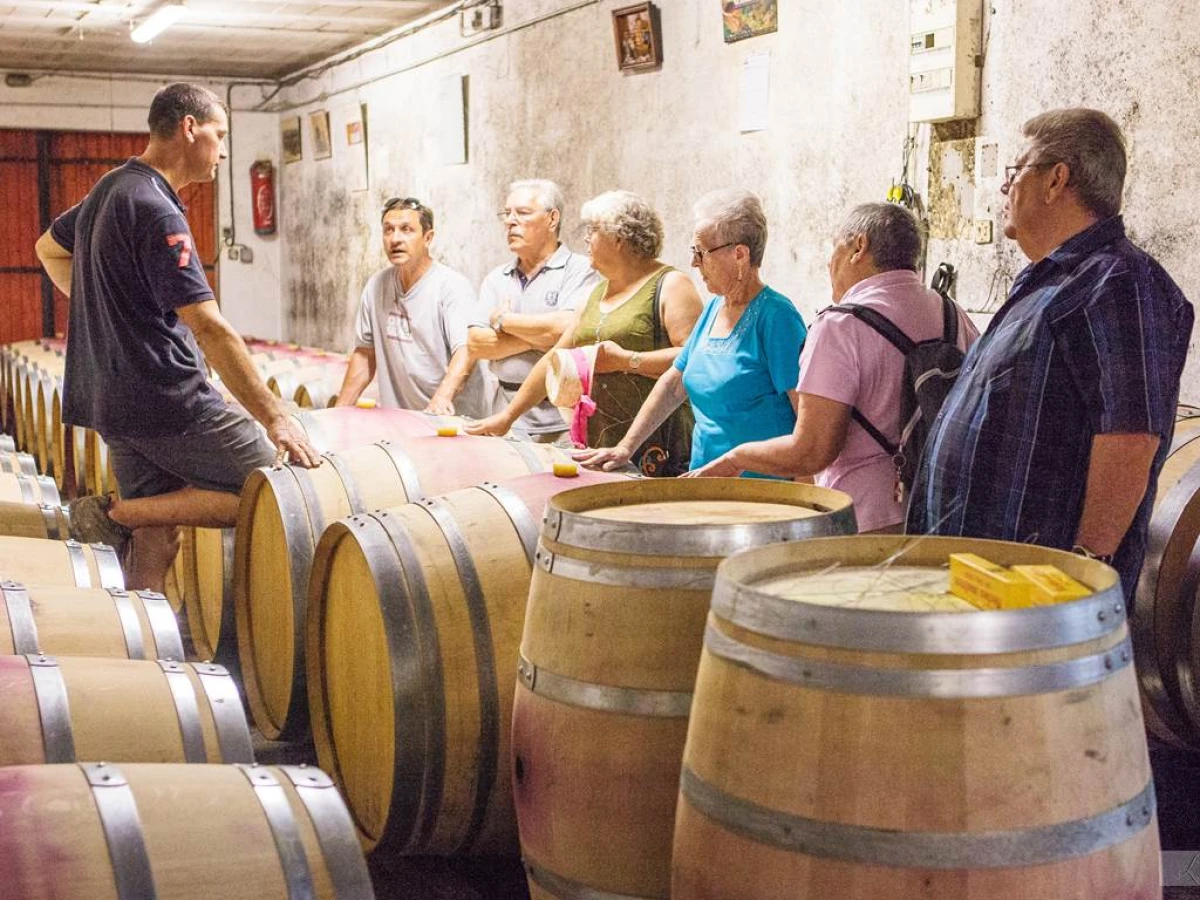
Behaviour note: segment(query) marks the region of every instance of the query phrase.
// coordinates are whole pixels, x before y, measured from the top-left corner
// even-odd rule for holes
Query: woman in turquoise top
[[[673,367],[660,377],[624,437],[615,447],[580,452],[574,457],[590,467],[611,470],[626,464],[643,442],[684,401],[690,400],[695,416],[691,468],[697,469],[746,440],[761,440],[790,433],[795,428],[799,358],[806,334],[805,324],[793,303],[763,283],[759,273],[768,231],[760,201],[754,194],[743,191],[719,191],[708,194],[696,204],[692,259],[708,289],[714,293]]]

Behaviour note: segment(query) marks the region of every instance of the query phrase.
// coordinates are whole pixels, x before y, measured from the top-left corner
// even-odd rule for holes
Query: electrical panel
[[[937,122],[978,117],[980,113],[980,70],[982,46],[982,0],[910,0],[909,115],[910,122]]]

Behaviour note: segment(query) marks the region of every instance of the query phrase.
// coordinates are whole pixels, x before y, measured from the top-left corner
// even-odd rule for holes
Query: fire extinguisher
[[[251,190],[254,232],[260,235],[271,235],[276,233],[276,218],[273,164],[267,160],[259,160],[250,167]]]

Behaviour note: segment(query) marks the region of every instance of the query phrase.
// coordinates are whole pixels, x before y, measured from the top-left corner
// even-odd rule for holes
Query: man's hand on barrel
[[[306,468],[315,468],[321,464],[321,456],[311,444],[301,429],[287,416],[278,416],[267,429],[268,437],[276,448],[276,465],[288,461]]]
[[[469,434],[477,435],[503,436],[511,429],[513,422],[505,413],[501,412],[467,425],[464,430]]]

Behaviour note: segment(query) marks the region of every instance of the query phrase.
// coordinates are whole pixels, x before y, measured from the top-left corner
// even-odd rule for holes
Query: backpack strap
[[[842,304],[825,308],[822,312],[843,312],[854,316],[877,332],[905,356],[915,348],[915,343],[888,319],[877,311],[854,304]],[[896,457],[900,446],[889,441],[861,412],[857,407],[852,407],[851,416],[876,442],[890,457]],[[952,324],[957,327],[956,314]]]
[[[958,340],[958,312],[956,304],[947,296],[943,295],[944,334],[943,339],[946,343],[957,346]]]
[[[670,267],[664,266],[657,276],[652,299],[652,338],[655,349],[662,349],[663,325],[660,307],[662,290],[666,275],[671,271]],[[669,338],[664,346],[671,346]]]

